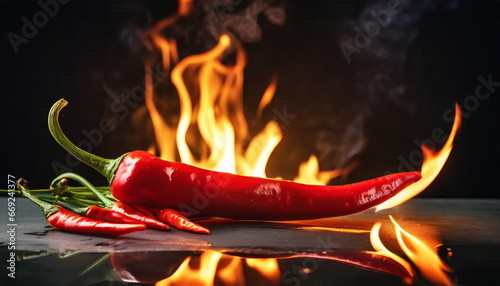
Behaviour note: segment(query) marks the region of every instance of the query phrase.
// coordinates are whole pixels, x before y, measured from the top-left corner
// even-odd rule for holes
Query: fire
[[[392,222],[396,228],[397,239],[400,246],[411,261],[418,267],[421,272],[422,276],[432,283],[434,285],[454,285],[453,281],[449,277],[446,272],[450,272],[453,270],[442,262],[436,252],[412,235],[400,227],[394,219],[390,216]],[[406,239],[407,244],[404,243]]]
[[[380,239],[379,232],[382,224],[378,221],[372,228],[370,235],[370,239],[372,246],[376,251],[376,254],[384,256],[389,258],[393,260],[405,268],[407,272],[413,275],[415,273],[410,264],[405,260],[387,249],[383,244]],[[408,284],[412,282],[410,281],[405,281],[409,283]]]
[[[461,112],[457,103],[456,106],[456,112],[453,126],[449,136],[443,148],[438,153],[431,149],[426,145],[422,145],[421,147],[424,157],[424,161],[421,172],[422,176],[422,179],[408,187],[392,198],[381,204],[376,207],[376,211],[391,208],[401,204],[418,194],[431,184],[437,176],[443,167],[453,147],[453,142],[461,124]]]
[[[293,181],[296,182],[308,184],[322,185],[326,185],[332,179],[341,176],[345,176],[353,169],[358,165],[355,163],[352,164],[343,169],[324,171],[319,171],[319,163],[317,158],[315,155],[311,155],[308,161],[300,164],[299,169],[299,174],[295,177]]]
[[[280,277],[280,271],[278,266],[277,259],[272,258],[258,259],[251,258],[243,259],[239,257],[229,255],[214,251],[204,251],[199,258],[199,265],[195,268],[191,267],[193,260],[190,256],[185,260],[173,275],[163,280],[156,283],[157,286],[191,285],[196,286],[198,285],[203,286],[214,285],[214,281],[217,279],[221,281],[223,285],[245,285],[245,280],[243,268],[244,262],[249,267],[254,269],[261,275],[274,284],[278,284]]]
[[[178,158],[181,162],[207,169],[257,177],[266,177],[265,171],[270,155],[281,140],[282,134],[279,124],[275,121],[268,122],[262,131],[249,140],[248,124],[244,115],[242,94],[244,77],[243,73],[246,63],[246,55],[241,46],[227,35],[222,35],[215,47],[205,53],[188,56],[179,62],[175,40],[167,40],[156,31],[152,35],[153,42],[161,51],[164,70],[171,70],[171,80],[177,91],[180,102],[180,113],[177,126],[167,122],[154,103],[155,93],[151,72],[146,70],[146,104],[153,123],[156,141],[149,149],[153,153],[158,152],[162,159],[174,161]],[[313,184],[326,184],[333,178],[347,173],[350,169],[329,171],[319,171],[318,159],[312,155],[310,160],[301,166],[296,181]],[[258,119],[267,105],[271,102],[277,87],[277,79],[275,75],[263,95],[256,114]],[[221,62],[224,54],[232,48],[236,48],[235,65],[226,65]]]
[[[274,75],[268,87],[264,93],[259,104],[258,109],[256,115],[257,118],[260,118],[264,109],[272,100],[274,96],[277,86],[277,77],[278,76]]]
[[[447,273],[453,270],[442,262],[436,252],[421,241],[400,227],[391,215],[389,216],[395,227],[396,236],[400,247],[406,255],[416,266],[420,271],[421,275],[433,285],[454,285]],[[410,280],[406,281],[410,285],[413,281],[415,272],[407,261],[390,251],[383,245],[378,234],[382,223],[378,222],[373,227],[370,236],[370,240],[374,249],[377,251],[376,254],[385,256],[393,260],[405,268],[412,277]]]
[[[248,266],[254,269],[273,284],[279,284],[281,278],[280,275],[280,271],[277,259],[271,258],[247,258],[245,261]]]
[[[196,286],[198,285],[202,286],[206,286],[213,285],[218,263],[223,254],[217,252],[211,251],[205,251],[200,257],[200,265],[199,269],[194,269],[189,266],[190,262],[192,258],[188,257],[181,265],[173,275],[163,280],[156,283],[156,286],[190,285]]]

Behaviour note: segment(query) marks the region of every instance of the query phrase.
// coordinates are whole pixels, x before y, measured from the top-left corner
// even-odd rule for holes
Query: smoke
[[[249,4],[242,0],[230,1],[214,0],[206,0],[201,5],[206,14],[203,21],[204,25],[204,30],[211,34],[217,40],[222,33],[230,33],[234,35],[243,42],[257,42],[261,40],[262,34],[262,30],[258,22],[259,15],[263,14],[269,23],[280,26],[284,24],[286,19],[285,12],[282,4],[278,4],[272,0],[260,0],[254,1]]]
[[[356,65],[356,76],[355,81],[357,91],[365,101],[365,109],[367,116],[382,108],[383,104],[389,102],[409,112],[413,112],[413,106],[410,99],[406,97],[405,74],[405,65],[410,47],[418,34],[419,21],[423,14],[434,7],[434,1],[430,0],[418,1],[403,0],[397,1],[375,1],[365,7],[358,18],[349,23],[349,32],[344,37],[344,43],[352,46],[345,46],[344,54],[351,51],[352,64]]]

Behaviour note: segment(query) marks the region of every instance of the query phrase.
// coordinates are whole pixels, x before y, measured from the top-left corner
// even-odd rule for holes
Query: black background
[[[36,1],[0,1],[0,23],[1,51],[0,58],[2,106],[1,121],[1,174],[27,178],[33,188],[45,188],[56,175],[51,165],[55,162],[66,163],[66,152],[51,138],[46,125],[47,113],[53,103],[64,96],[70,103],[64,110],[61,124],[67,135],[75,142],[85,139],[81,131],[97,128],[101,119],[110,116],[109,106],[111,101],[104,89],[104,84],[116,90],[129,89],[140,84],[144,76],[141,56],[123,33],[131,24],[140,29],[146,29],[153,23],[175,11],[175,1],[73,1],[59,7],[60,11],[15,53],[7,36],[11,32],[21,35],[22,17],[30,19],[40,8]],[[401,156],[408,159],[412,152],[419,149],[414,141],[429,138],[436,127],[450,132],[451,123],[443,120],[443,114],[457,102],[461,103],[475,92],[479,75],[500,82],[500,1],[434,1],[413,27],[419,32],[408,47],[403,73],[406,88],[403,105],[382,99],[366,118],[364,131],[366,147],[355,159],[360,163],[347,180],[353,182],[398,171]],[[366,67],[356,57],[362,58],[364,51],[353,57],[354,63],[347,63],[339,47],[342,37],[354,33],[345,24],[356,19],[368,4],[364,1],[284,1],[287,18],[285,26],[272,25],[259,18],[263,31],[262,42],[244,44],[248,57],[244,93],[245,109],[253,133],[258,132],[264,123],[256,123],[253,118],[260,96],[275,71],[280,79],[276,97],[264,114],[263,121],[271,119],[273,106],[279,110],[286,105],[289,113],[297,115],[283,131],[284,137],[271,159],[267,175],[292,178],[299,163],[316,151],[312,143],[316,129],[308,121],[309,114],[316,112],[327,117],[334,111],[342,123],[342,106],[362,104],[364,95],[359,92],[358,70]],[[498,177],[500,173],[498,139],[500,86],[487,99],[479,102],[477,109],[467,114],[449,160],[436,180],[420,197],[435,197],[500,198]],[[133,124],[130,117],[116,123],[116,130],[104,136],[103,143],[91,150],[104,157],[116,157],[130,150],[147,148],[151,141],[150,130]],[[106,181],[90,168],[81,164],[73,169],[99,186]],[[322,165],[328,167],[328,162],[321,161]]]

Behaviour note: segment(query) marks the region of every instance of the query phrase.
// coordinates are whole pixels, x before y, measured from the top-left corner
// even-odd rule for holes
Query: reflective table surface
[[[401,285],[407,283],[431,286],[431,282],[403,251],[397,240],[393,223],[389,219],[390,214],[403,229],[433,250],[442,261],[451,268],[446,274],[454,285],[500,285],[500,200],[454,199],[414,199],[398,207],[376,213],[372,210],[348,216],[316,220],[285,222],[238,221],[214,218],[196,221],[212,231],[209,235],[194,234],[179,230],[163,231],[151,229],[118,237],[93,236],[66,232],[51,228],[36,205],[23,198],[16,198],[15,220],[10,222],[6,206],[0,214],[3,230],[0,234],[0,253],[2,264],[1,285],[28,285],[37,280],[37,285],[132,285],[136,283],[147,285],[214,285]],[[408,262],[415,275],[409,280],[407,270],[393,260],[376,254],[370,240],[370,231],[376,222],[382,222],[379,238],[385,247]],[[200,274],[200,268],[206,269],[200,281],[189,278]],[[7,197],[0,197],[0,204],[7,206]],[[231,278],[224,278],[224,270]],[[264,270],[272,268],[270,275]],[[210,260],[213,266],[206,266]],[[15,263],[11,258],[15,254]]]

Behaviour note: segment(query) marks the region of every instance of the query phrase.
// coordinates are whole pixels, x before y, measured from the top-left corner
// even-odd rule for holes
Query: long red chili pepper
[[[345,215],[363,211],[385,201],[422,177],[419,172],[398,173],[354,184],[341,186],[327,186],[307,185],[286,181],[242,176],[207,170],[181,163],[165,161],[144,151],[136,151],[125,154],[116,159],[105,159],[82,150],[71,143],[62,131],[58,122],[59,111],[68,103],[63,98],[54,104],[49,114],[49,128],[56,141],[75,157],[99,171],[108,179],[114,197],[124,203],[137,204],[153,208],[169,208],[202,215],[251,220],[285,220],[308,219]]]
[[[118,236],[137,231],[142,231],[146,229],[145,224],[122,224],[106,222],[101,221],[81,216],[65,209],[59,206],[49,204],[40,200],[31,194],[23,185],[22,181],[19,181],[18,185],[22,195],[28,198],[35,203],[40,206],[50,225],[57,228],[73,232],[92,234],[113,235]]]
[[[150,227],[159,229],[168,230],[169,226],[159,221],[144,214],[130,206],[124,203],[120,202],[113,202],[100,193],[93,185],[82,177],[76,174],[72,173],[64,173],[55,178],[51,184],[51,186],[62,179],[67,178],[73,179],[86,187],[90,190],[101,200],[104,205],[106,209],[119,213],[133,219],[137,221],[137,223],[142,223]]]
[[[83,216],[97,220],[108,222],[120,223],[127,224],[143,224],[141,221],[134,219],[116,211],[110,210],[93,205],[88,207],[74,208],[68,205],[61,203],[60,204],[65,208],[79,215]]]

